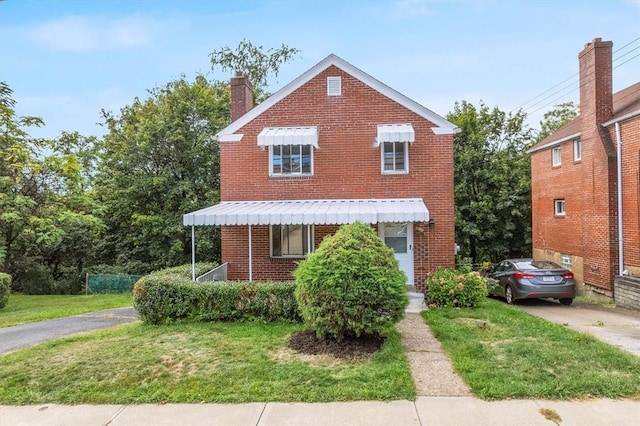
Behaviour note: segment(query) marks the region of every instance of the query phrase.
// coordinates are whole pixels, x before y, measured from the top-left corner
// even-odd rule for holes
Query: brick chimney
[[[586,44],[584,49],[579,55],[580,99],[580,116],[592,125],[598,126],[609,119],[613,116],[612,75],[612,50],[613,42],[609,41],[604,41],[600,38],[596,38],[591,42]]]
[[[235,121],[247,112],[253,108],[253,88],[247,76],[241,72],[236,72],[235,76],[231,78],[231,122]]]

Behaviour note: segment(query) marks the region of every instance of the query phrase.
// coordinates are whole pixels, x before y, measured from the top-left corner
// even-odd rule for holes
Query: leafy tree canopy
[[[465,101],[455,104],[454,111],[446,117],[461,129],[454,139],[454,162],[456,241],[461,247],[460,256],[471,257],[474,262],[495,261],[503,257],[526,256],[531,254],[530,160],[525,150],[533,144],[533,132],[525,123],[526,114],[520,112],[508,114],[496,108],[491,109],[481,102],[479,108]]]

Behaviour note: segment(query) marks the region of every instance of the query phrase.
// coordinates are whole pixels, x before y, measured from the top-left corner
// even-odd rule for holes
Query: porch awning
[[[415,139],[415,135],[414,130],[411,124],[381,124],[377,126],[377,136],[376,141],[377,145],[384,142],[408,142],[413,143]]]
[[[259,133],[257,142],[259,146],[288,145],[313,145],[317,150],[318,146],[318,134],[316,126],[310,126],[306,127],[269,127],[265,128]]]
[[[316,200],[260,201],[228,201],[184,215],[183,222],[184,226],[239,225],[330,224],[343,224],[359,221],[372,224],[376,223],[401,222],[429,222],[429,212],[422,199],[418,198],[404,198],[402,199],[350,199]]]

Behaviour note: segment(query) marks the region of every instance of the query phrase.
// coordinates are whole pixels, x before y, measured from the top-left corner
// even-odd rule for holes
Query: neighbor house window
[[[561,149],[560,147],[556,147],[552,149],[552,166],[560,166],[561,164]]]
[[[567,269],[571,270],[572,264],[571,257],[572,256],[563,254],[562,256],[561,254],[561,266]]]
[[[565,200],[563,199],[555,199],[554,202],[554,214],[557,216],[565,216]]]
[[[271,225],[271,249],[272,257],[287,257],[300,258],[312,251],[313,245],[312,236],[313,234],[311,225]]]
[[[270,147],[270,175],[275,176],[313,175],[313,149],[312,145],[301,145],[274,145]]]
[[[580,161],[582,157],[582,147],[581,140],[577,139],[573,141],[573,153],[574,161]]]
[[[382,169],[383,173],[408,173],[408,142],[384,142],[382,145]]]

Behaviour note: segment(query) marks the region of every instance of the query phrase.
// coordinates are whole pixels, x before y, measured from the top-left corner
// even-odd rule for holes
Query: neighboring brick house
[[[231,81],[232,105],[232,123],[216,135],[220,145],[221,177],[221,203],[186,215],[183,221],[186,226],[221,225],[222,261],[227,263],[227,278],[231,280],[288,280],[300,259],[316,248],[326,235],[334,233],[341,224],[361,221],[372,225],[395,253],[410,285],[423,291],[426,274],[438,267],[454,267],[453,139],[457,129],[453,124],[334,55],[330,55],[253,109],[251,82],[240,72]]]
[[[531,148],[532,181],[533,257],[553,260],[572,269],[579,285],[579,292],[591,296],[603,295],[613,297],[614,277],[621,274],[640,275],[640,82],[612,94],[612,42],[595,39],[579,55],[580,97],[580,112],[579,116]]]

